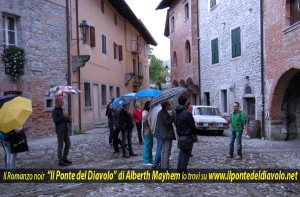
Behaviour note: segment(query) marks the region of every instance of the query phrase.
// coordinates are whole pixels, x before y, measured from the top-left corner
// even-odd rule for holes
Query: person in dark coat
[[[160,112],[158,113],[155,131],[154,135],[157,139],[158,138],[162,139],[161,161],[161,169],[165,170],[169,169],[169,159],[171,154],[172,144],[172,140],[176,139],[172,124],[174,119],[172,115],[171,117],[168,112],[171,108],[169,101],[166,101],[161,104],[162,108]]]
[[[55,124],[56,134],[57,134],[58,146],[58,150],[57,148],[59,164],[61,166],[67,166],[67,165],[72,163],[71,161],[67,159],[67,158],[71,144],[70,138],[69,135],[67,123],[71,123],[71,118],[68,116],[64,114],[62,106],[63,106],[63,101],[61,97],[59,97],[55,99],[55,107],[53,111],[52,112],[52,118]],[[63,147],[64,145],[64,150],[63,151]],[[64,144],[64,142],[65,143],[65,147]]]
[[[132,146],[132,131],[134,126],[132,118],[132,116],[129,111],[129,108],[130,104],[124,104],[119,114],[119,126],[122,133],[122,143],[123,157],[125,158],[129,158],[129,156],[136,156],[138,156],[137,155],[133,153]],[[129,155],[128,154],[126,150],[126,147],[128,146]]]
[[[183,138],[189,141],[194,141],[194,137],[197,133],[194,120],[192,115],[193,114],[189,112],[185,106],[187,99],[185,96],[180,96],[178,99],[179,106],[176,108],[176,112],[175,123],[178,136],[179,139]],[[192,143],[190,149],[180,149],[180,154],[179,152],[178,160],[177,171],[181,173],[183,173],[181,172],[187,173],[187,168],[190,156],[191,156],[192,148]]]
[[[106,107],[106,112],[105,114],[108,118],[108,124],[110,129],[109,136],[109,147],[112,147],[113,145],[113,113],[112,115],[113,109],[111,105],[114,100],[113,98],[108,104]]]

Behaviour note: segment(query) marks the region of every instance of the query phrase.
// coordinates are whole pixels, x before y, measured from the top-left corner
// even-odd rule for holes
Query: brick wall
[[[43,137],[54,134],[54,126],[50,112],[44,112],[44,101],[43,94],[49,89],[51,85],[66,85],[67,63],[66,23],[66,10],[63,1],[55,1],[56,3],[44,0],[38,1],[33,0],[23,1],[14,0],[8,1],[4,0],[0,0],[0,15],[7,13],[17,17],[18,45],[25,49],[26,56],[25,74],[22,76],[20,81],[13,80],[12,77],[4,73],[4,62],[0,59],[0,96],[6,91],[15,90],[23,92],[22,96],[32,99],[33,108],[33,112],[28,122],[30,127],[28,131],[28,136],[34,138]],[[3,41],[3,33],[1,30],[0,35],[0,40]],[[0,45],[0,53],[2,54],[4,46]],[[2,16],[1,18],[0,28],[2,29]]]

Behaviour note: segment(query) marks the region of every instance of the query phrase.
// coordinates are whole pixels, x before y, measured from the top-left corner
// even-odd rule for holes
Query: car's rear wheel
[[[222,130],[223,131],[218,131],[218,135],[221,136],[223,135],[224,131]]]

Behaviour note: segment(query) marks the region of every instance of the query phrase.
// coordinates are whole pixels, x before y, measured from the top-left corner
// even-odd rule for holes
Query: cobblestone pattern
[[[201,196],[290,196],[298,196],[300,192],[300,188],[298,183],[236,183],[232,184],[222,183],[162,183],[136,183],[132,184],[126,183],[105,184],[101,183],[64,183],[38,184],[26,183],[18,184],[1,184],[0,187],[1,192],[0,196],[106,196]],[[242,168],[264,168],[277,168],[275,169],[289,168],[300,169],[300,148],[299,141],[264,141],[256,139],[243,139],[243,152],[244,158],[238,161],[227,159],[229,138],[227,131],[223,137],[211,135],[198,136],[198,142],[194,145],[193,156],[190,160],[189,168],[203,168],[216,169],[233,168],[237,169]],[[74,163],[67,168],[94,168],[98,169],[103,168],[145,168],[141,162],[142,146],[138,144],[138,139],[135,131],[133,138],[133,147],[138,156],[124,159],[121,154],[113,154],[113,150],[107,146],[108,142],[108,132],[102,129],[95,129],[88,134],[73,136],[71,138],[72,144],[70,152],[70,158]],[[59,169],[56,152],[56,138],[44,139],[29,141],[30,151],[25,153],[18,154],[17,159],[17,164],[18,168],[46,168]],[[178,153],[176,142],[174,140],[170,162],[172,168],[176,168]],[[2,149],[0,152],[0,158],[4,158]],[[0,166],[4,166],[3,160],[0,160]]]

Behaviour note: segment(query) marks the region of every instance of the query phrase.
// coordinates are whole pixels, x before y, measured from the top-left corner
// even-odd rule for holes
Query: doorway
[[[95,123],[99,121],[99,95],[98,86],[99,85],[95,84],[93,86],[93,105],[94,121]]]
[[[256,110],[255,102],[255,98],[245,98],[245,103],[246,105],[245,112],[247,119],[247,125],[249,126],[250,121],[254,121],[255,119],[255,108]]]

